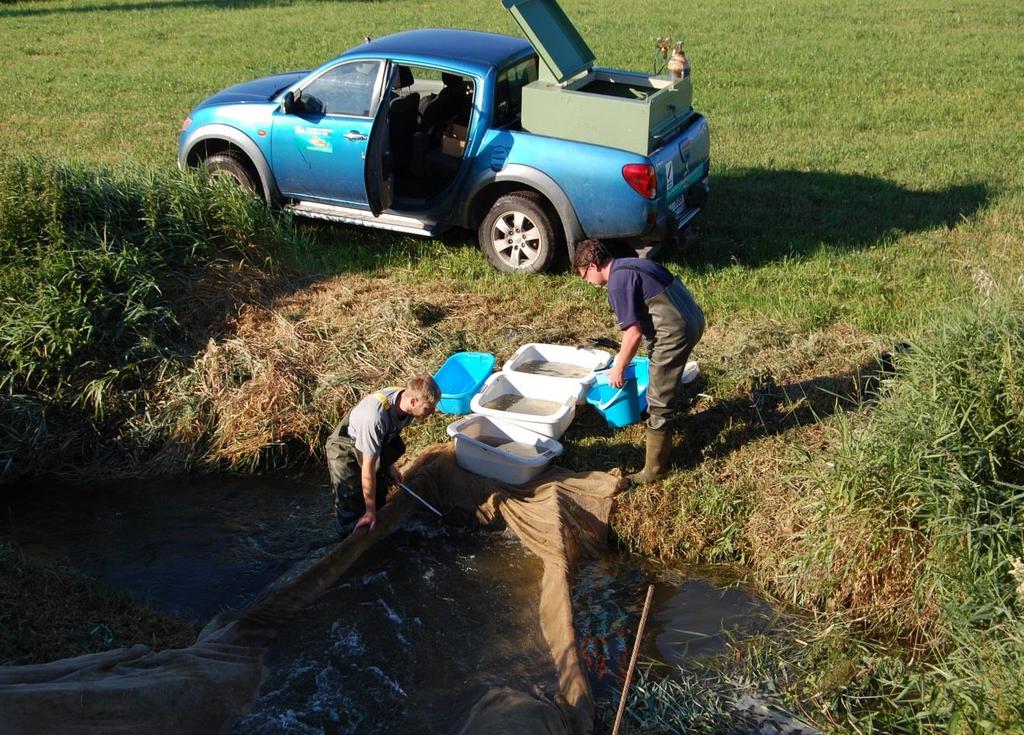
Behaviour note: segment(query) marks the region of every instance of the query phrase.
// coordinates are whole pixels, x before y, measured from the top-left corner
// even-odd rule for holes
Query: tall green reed
[[[235,188],[209,184],[195,173],[137,168],[95,169],[33,157],[0,162],[0,390],[78,402],[99,414],[106,396],[119,386],[138,387],[159,364],[189,345],[178,319],[182,311],[196,311],[195,286],[245,268],[264,273],[275,270],[274,254],[299,245],[300,239],[287,222]]]
[[[810,607],[825,608],[837,599],[869,626],[916,645],[918,668],[876,667],[872,675],[885,691],[903,691],[908,703],[886,726],[909,732],[1006,732],[1024,730],[1024,602],[1012,572],[1015,561],[1024,556],[1024,300],[1017,293],[992,290],[970,303],[951,305],[946,315],[915,339],[911,349],[897,357],[895,374],[881,385],[876,403],[860,415],[836,417],[842,437],[837,454],[798,481],[819,488],[820,503],[802,551],[802,568],[812,570],[793,597]],[[893,578],[909,580],[905,586],[885,584]],[[862,542],[852,545],[850,528]]]

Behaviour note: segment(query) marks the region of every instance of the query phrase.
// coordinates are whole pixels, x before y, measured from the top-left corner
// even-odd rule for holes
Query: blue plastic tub
[[[587,401],[600,412],[610,427],[617,428],[637,423],[643,410],[647,407],[647,388],[649,380],[649,362],[647,357],[635,357],[624,372],[625,382],[621,390],[608,384],[609,370],[597,372],[595,384],[587,396]]]
[[[441,391],[441,399],[438,405],[438,410],[447,414],[465,414],[470,412],[470,403],[472,398],[479,390],[493,370],[495,359],[494,354],[478,352],[458,352],[448,358],[434,377]]]

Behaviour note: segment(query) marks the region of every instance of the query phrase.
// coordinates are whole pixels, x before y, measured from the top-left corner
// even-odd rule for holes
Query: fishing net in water
[[[245,609],[218,615],[205,626],[193,647],[155,652],[142,645],[38,665],[0,667],[0,735],[49,732],[74,733],[145,733],[151,735],[224,732],[255,703],[264,674],[263,656],[275,633],[338,581],[367,550],[390,533],[406,515],[418,509],[416,501],[402,493],[381,509],[375,529],[356,532],[307,568],[276,581]],[[475,703],[459,735],[518,733],[585,734],[593,731],[593,698],[575,641],[571,595],[572,574],[579,563],[605,548],[608,519],[620,477],[602,472],[575,473],[555,467],[527,485],[512,487],[463,471],[456,465],[452,447],[448,444],[430,447],[404,469],[407,484],[447,515],[464,515],[489,530],[509,529],[544,563],[538,617],[558,675],[558,690],[552,697],[496,686]]]

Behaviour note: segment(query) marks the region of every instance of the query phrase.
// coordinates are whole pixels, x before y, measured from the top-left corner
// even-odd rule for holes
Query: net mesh
[[[189,648],[154,652],[142,645],[37,665],[0,667],[0,733],[142,733],[149,735],[224,732],[255,703],[264,674],[263,656],[278,631],[346,574],[354,563],[420,505],[402,492],[381,509],[375,529],[354,533],[307,567],[277,580],[245,609],[222,613],[209,622]],[[407,484],[448,517],[469,519],[487,529],[512,531],[544,563],[538,617],[558,675],[558,692],[553,697],[496,686],[477,700],[460,732],[464,735],[532,732],[583,735],[593,732],[594,700],[576,645],[571,600],[572,577],[579,563],[606,548],[608,519],[621,478],[602,472],[572,472],[555,466],[527,485],[512,487],[462,470],[457,466],[451,444],[433,445],[403,469]]]

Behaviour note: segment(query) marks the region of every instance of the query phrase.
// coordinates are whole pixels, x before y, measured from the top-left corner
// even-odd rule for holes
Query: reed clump
[[[932,675],[924,678],[919,704],[942,721],[991,722],[1007,731],[1024,725],[1024,602],[1017,593],[1014,565],[1024,550],[1024,302],[1017,293],[989,292],[973,304],[958,308],[912,343],[914,348],[898,357],[896,376],[883,382],[877,405],[859,414],[837,419],[838,443],[833,457],[820,457],[797,472],[792,480],[817,500],[794,552],[806,573],[779,580],[778,587],[801,604],[814,609],[843,610],[884,635],[912,644],[932,667]]]
[[[902,599],[892,600],[869,617],[888,623],[895,632],[927,644],[933,637],[946,638],[963,621],[989,619],[978,608],[968,613],[961,605],[1002,587],[1004,599],[1009,599],[1011,559],[1021,556],[1020,512],[1024,487],[1024,305],[1018,297],[1004,294],[959,310],[914,341],[913,348],[897,357],[897,373],[881,384],[878,402],[853,415],[836,418],[835,452],[805,465],[791,478],[807,491],[817,489],[819,502],[805,534],[804,555],[830,572],[801,590],[794,588],[795,597],[822,606],[859,607],[865,598],[880,591],[880,581],[897,569],[909,568],[913,583],[902,586]],[[921,611],[940,616],[922,626]]]
[[[209,182],[195,173],[135,168],[102,169],[32,157],[0,160],[0,379],[1,415],[23,421],[28,403],[42,400],[51,416],[82,414],[80,421],[100,423],[136,409],[155,376],[171,370],[205,340],[239,300],[251,300],[267,287],[277,270],[275,255],[302,245],[289,223],[234,188]],[[19,431],[18,426],[5,420],[0,431]],[[9,455],[4,465],[9,472],[17,463]]]
[[[971,301],[951,306],[942,318],[914,338],[910,348],[893,356],[894,371],[881,376],[864,402],[821,423],[739,448],[728,461],[708,464],[665,483],[657,493],[675,499],[674,531],[663,536],[660,548],[642,534],[626,538],[639,548],[695,561],[730,558],[747,562],[758,584],[780,600],[813,615],[817,622],[796,634],[802,645],[766,644],[750,680],[784,694],[792,707],[830,731],[908,733],[1024,732],[1024,390],[1024,298],[993,288]],[[651,512],[673,512],[656,493],[654,499],[630,501]],[[673,538],[688,548],[664,549],[664,540]],[[726,662],[724,678],[737,675],[732,662]]]

